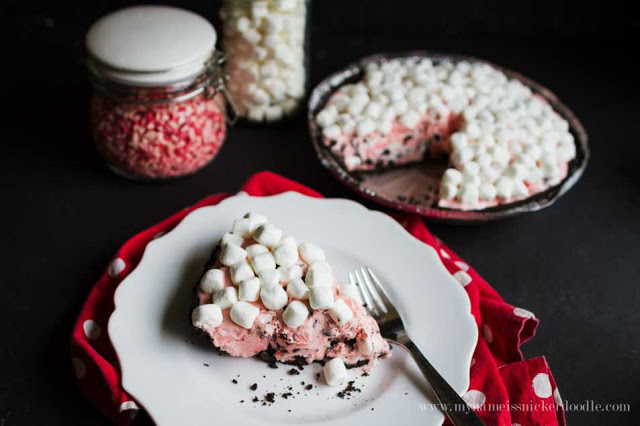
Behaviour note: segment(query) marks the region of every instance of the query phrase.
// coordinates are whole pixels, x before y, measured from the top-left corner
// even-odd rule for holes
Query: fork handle
[[[485,425],[479,417],[475,413],[437,371],[412,341],[408,338],[401,343],[396,341],[392,341],[407,350],[417,363],[421,371],[437,398],[439,403],[444,407],[444,412],[455,426],[478,426]]]

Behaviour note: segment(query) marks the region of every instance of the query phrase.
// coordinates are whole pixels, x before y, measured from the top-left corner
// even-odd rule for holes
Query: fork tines
[[[395,314],[396,312],[386,292],[377,277],[369,267],[363,267],[349,274],[349,279],[352,284],[355,284],[359,291],[365,306],[374,317],[382,316],[390,312]]]

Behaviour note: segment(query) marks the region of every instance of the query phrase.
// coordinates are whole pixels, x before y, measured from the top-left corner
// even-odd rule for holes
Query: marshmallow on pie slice
[[[192,322],[194,326],[201,328],[212,328],[217,327],[222,324],[223,319],[222,310],[218,305],[214,304],[205,304],[196,307],[192,313]]]
[[[344,384],[348,379],[348,372],[346,366],[344,362],[341,358],[334,358],[325,364],[323,371],[326,383],[331,386],[339,386]]]
[[[302,325],[309,315],[309,311],[307,307],[304,303],[297,301],[292,301],[283,312],[282,317],[283,321],[291,328],[297,328]]]
[[[239,301],[234,304],[231,308],[230,313],[230,317],[233,322],[241,327],[247,329],[251,329],[255,320],[260,312],[259,308],[247,302]]]
[[[277,285],[267,285],[263,287],[260,291],[260,297],[262,302],[267,309],[274,310],[278,310],[283,308],[287,304],[288,298],[287,294],[281,286],[276,284]]]
[[[200,282],[200,288],[203,292],[208,293],[212,293],[216,290],[221,290],[224,286],[224,272],[219,269],[210,269],[205,273]]]

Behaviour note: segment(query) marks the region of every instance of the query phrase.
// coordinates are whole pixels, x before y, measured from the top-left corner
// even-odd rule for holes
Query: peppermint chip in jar
[[[216,155],[226,135],[226,77],[222,70],[222,55],[215,50],[217,35],[213,26],[204,18],[187,10],[163,6],[138,6],[119,10],[103,17],[93,24],[86,35],[87,63],[93,89],[91,104],[91,120],[93,137],[98,150],[102,154],[110,168],[119,174],[137,180],[150,180],[174,178],[194,173],[209,163]]]
[[[297,113],[304,99],[307,79],[306,54],[308,19],[308,0],[224,0],[220,13],[224,31],[223,48],[227,58],[226,71],[230,77],[229,90],[241,113],[248,122],[274,122]]]

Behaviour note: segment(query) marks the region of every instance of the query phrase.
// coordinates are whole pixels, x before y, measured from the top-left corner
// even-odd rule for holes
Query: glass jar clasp
[[[207,77],[204,89],[204,96],[208,99],[213,99],[220,108],[225,111],[225,115],[227,122],[231,125],[235,124],[239,117],[237,106],[227,87],[227,83],[229,76],[224,72],[223,65],[225,61],[225,54],[215,49],[206,64],[206,73]],[[221,92],[227,103],[228,107],[221,105],[216,95]]]

